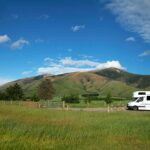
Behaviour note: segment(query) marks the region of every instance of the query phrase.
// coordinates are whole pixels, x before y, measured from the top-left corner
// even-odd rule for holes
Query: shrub
[[[2,92],[0,92],[0,100],[7,100],[8,99],[6,95],[6,93]]]
[[[31,101],[37,102],[41,100],[40,99],[35,93],[31,98]]]
[[[23,91],[21,87],[18,83],[13,84],[15,85],[10,85],[7,89],[6,87],[6,91],[4,92],[6,92],[6,96],[8,99],[9,100],[22,100],[24,93],[23,95]]]
[[[108,93],[105,99],[105,101],[107,105],[107,110],[109,113],[110,109],[110,105],[113,101],[113,99],[111,97],[111,93]]]
[[[79,96],[71,94],[72,95],[64,96],[62,97],[62,101],[65,101],[67,103],[79,103],[80,101]]]
[[[84,97],[84,101],[87,103],[89,103],[93,100],[98,100],[98,98],[99,94],[97,93],[85,93],[87,94],[83,94],[82,97]]]

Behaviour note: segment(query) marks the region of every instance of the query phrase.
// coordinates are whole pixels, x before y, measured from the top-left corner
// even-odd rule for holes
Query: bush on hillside
[[[99,94],[97,93],[85,93],[87,94],[83,94],[82,97],[84,97],[84,101],[87,103],[89,103],[93,100],[98,100],[98,98]]]
[[[79,103],[80,101],[80,100],[79,96],[71,94],[72,95],[64,96],[62,97],[62,101],[65,101],[67,103]]]

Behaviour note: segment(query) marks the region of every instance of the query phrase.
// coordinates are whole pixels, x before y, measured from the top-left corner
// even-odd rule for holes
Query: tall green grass
[[[81,100],[80,103],[74,104],[73,103],[71,104],[70,102],[69,107],[74,108],[102,108],[107,107],[107,105],[105,101],[103,100],[99,101],[95,100],[93,100],[89,103],[85,103],[85,101],[83,100]],[[125,100],[123,101],[113,101],[110,106],[113,108],[114,107],[126,107],[126,106],[129,101]]]
[[[131,111],[127,112],[116,112],[112,113],[98,112],[85,112],[81,111],[77,112],[69,111],[60,111],[44,109],[35,109],[27,108],[19,106],[10,106],[0,105],[0,150],[149,150],[150,146],[150,112],[135,112]]]

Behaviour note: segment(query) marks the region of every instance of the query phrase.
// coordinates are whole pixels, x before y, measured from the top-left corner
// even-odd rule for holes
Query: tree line
[[[8,86],[5,90],[1,91],[0,92],[0,100],[9,100],[13,101],[24,100],[39,101],[40,99],[45,100],[51,100],[55,92],[54,87],[53,89],[52,83],[50,79],[43,79],[39,85],[38,84],[37,90],[37,94],[33,94],[32,96],[28,97],[25,96],[24,91],[21,86],[20,84],[16,83],[15,83],[12,85]]]
[[[50,79],[46,78],[45,80],[44,78],[38,86],[37,89],[37,94],[34,94],[30,97],[26,97],[22,88],[18,83],[15,83],[6,88],[3,92],[0,92],[0,100],[8,100],[12,101],[19,100],[29,100],[33,101],[46,100],[50,100],[52,99],[55,92],[55,90]],[[80,103],[80,97],[79,95],[69,94],[71,95],[64,96],[60,99],[63,101],[67,103]],[[87,94],[83,94],[82,97],[87,104],[91,102],[93,100],[99,100],[99,94],[95,93],[85,93]],[[106,97],[103,99],[108,105],[112,103],[113,100],[110,93],[108,93]]]

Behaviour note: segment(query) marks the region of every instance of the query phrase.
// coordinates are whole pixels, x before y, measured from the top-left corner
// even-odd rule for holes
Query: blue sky
[[[111,67],[115,67],[126,70],[133,73],[142,74],[150,74],[150,12],[149,14],[150,6],[150,0],[93,0],[40,0],[0,0],[0,78],[0,84],[13,80],[45,73],[57,74],[78,71],[86,71]]]

